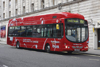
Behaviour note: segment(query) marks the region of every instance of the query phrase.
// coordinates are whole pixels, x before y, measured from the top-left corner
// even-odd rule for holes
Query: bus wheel
[[[18,41],[16,44],[16,48],[20,49],[18,48],[20,48],[20,43]]]
[[[50,51],[50,45],[48,43],[45,48],[45,51],[49,53]]]

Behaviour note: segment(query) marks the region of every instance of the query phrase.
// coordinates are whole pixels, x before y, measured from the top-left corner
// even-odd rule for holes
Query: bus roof
[[[77,14],[73,13],[65,12],[60,12],[62,13],[57,13],[51,14],[41,15],[28,17],[20,18],[10,19],[9,21],[10,25],[11,23],[20,22],[24,22],[33,21],[46,20],[55,19],[68,18],[76,18],[83,19],[84,21],[84,16],[76,13]]]

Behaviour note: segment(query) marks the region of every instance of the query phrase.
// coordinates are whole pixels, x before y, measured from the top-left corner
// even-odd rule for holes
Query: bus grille
[[[75,49],[76,48],[80,48],[80,49],[84,47],[82,46],[73,46],[71,47]]]

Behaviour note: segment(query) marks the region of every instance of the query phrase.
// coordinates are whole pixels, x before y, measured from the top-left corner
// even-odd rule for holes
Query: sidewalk
[[[0,41],[0,44],[8,44],[4,41]]]
[[[90,48],[87,52],[79,52],[81,53],[85,53],[83,54],[87,53],[85,54],[91,54],[100,55],[100,50],[95,50]],[[4,41],[0,41],[0,44],[8,44]]]
[[[96,50],[90,48],[87,52],[79,52],[81,53],[92,54],[96,55],[100,55],[100,50],[96,49]]]

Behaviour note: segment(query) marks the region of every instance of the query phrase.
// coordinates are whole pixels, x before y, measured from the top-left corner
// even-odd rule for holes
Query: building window
[[[23,3],[25,3],[25,0],[23,0]]]
[[[5,13],[3,13],[3,19],[5,19]]]
[[[25,12],[25,6],[23,6],[23,15]]]
[[[11,0],[9,0],[9,8],[11,8]]]
[[[41,0],[41,8],[44,8],[44,0]]]
[[[19,0],[15,0],[15,3],[17,7],[18,1]]]
[[[5,10],[5,2],[3,2],[3,10]]]
[[[53,0],[52,4],[55,5],[55,0]]]
[[[11,11],[9,11],[9,17],[11,17]]]
[[[31,11],[34,11],[34,3],[32,3],[31,6]]]
[[[15,14],[18,15],[18,9],[16,9]]]

